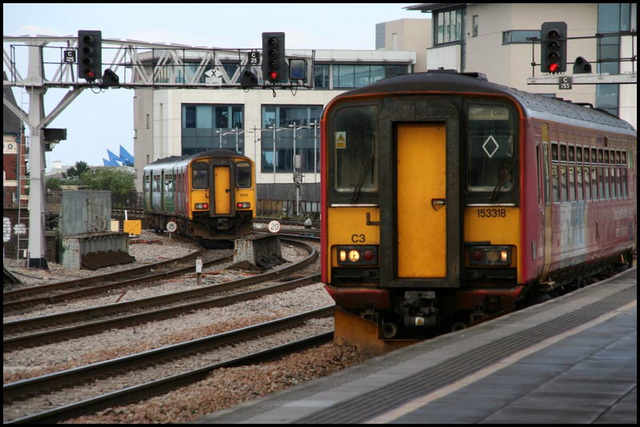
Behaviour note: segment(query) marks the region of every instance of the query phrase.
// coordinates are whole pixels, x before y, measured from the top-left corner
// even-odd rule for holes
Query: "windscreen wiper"
[[[371,155],[369,161],[367,161],[367,164],[364,171],[355,188],[352,194],[351,199],[354,203],[358,198],[362,187],[367,176],[372,167],[373,163],[374,157],[375,156]]]

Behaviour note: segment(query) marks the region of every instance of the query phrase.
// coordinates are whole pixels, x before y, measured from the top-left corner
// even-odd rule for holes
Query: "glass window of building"
[[[384,78],[392,77],[409,73],[409,67],[405,64],[388,65],[368,64],[335,64],[333,67],[333,89],[340,89],[362,87],[375,82]]]
[[[462,35],[462,8],[450,10],[434,12],[435,23],[434,28],[435,34],[434,39],[436,45],[449,43],[460,42]]]
[[[513,30],[509,31],[504,31],[502,34],[503,38],[502,45],[511,44],[531,44],[531,40],[527,40],[533,37],[540,38],[540,30]],[[540,43],[539,40],[534,43]]]
[[[301,165],[302,171],[313,172],[319,170],[320,152],[320,133],[319,124],[323,106],[291,106],[263,105],[262,110],[261,161],[261,171],[265,173],[272,172],[293,172],[294,155],[301,155]]]
[[[601,34],[623,32],[632,30],[636,30],[636,23],[637,5],[628,3],[598,3],[598,24],[597,32]],[[601,37],[598,43],[598,51],[597,55],[599,60],[604,62],[598,63],[596,72],[601,73],[618,74],[620,71],[620,63],[617,61],[606,61],[620,58],[620,48],[621,40],[619,35]],[[608,85],[604,84],[600,84],[596,86],[596,107],[604,110],[618,117],[619,109],[619,85],[615,84]]]
[[[330,64],[314,64],[314,77],[315,81],[314,86],[315,89],[330,89]]]
[[[244,107],[239,105],[182,104],[182,155],[189,155],[217,148],[232,150],[244,155]]]

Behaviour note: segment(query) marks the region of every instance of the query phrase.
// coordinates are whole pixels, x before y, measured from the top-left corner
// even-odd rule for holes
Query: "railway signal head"
[[[590,63],[584,58],[580,56],[578,57],[577,57],[574,63],[573,70],[573,74],[575,74],[588,73],[586,74],[592,73],[592,67]]]
[[[78,74],[79,78],[83,78],[88,81],[91,82],[102,76],[102,57],[101,59],[102,46],[101,31],[79,30],[78,33]]]
[[[567,24],[564,22],[544,22],[541,28],[541,61],[543,73],[557,73],[566,71],[567,31]]]
[[[285,34],[282,32],[274,32],[272,33],[262,33],[262,40],[263,44],[262,55],[262,67],[263,77],[265,81],[269,81],[273,83],[282,82],[286,82],[288,78],[288,73],[285,52]]]

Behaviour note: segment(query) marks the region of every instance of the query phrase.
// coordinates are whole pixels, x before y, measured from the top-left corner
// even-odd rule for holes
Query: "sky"
[[[315,4],[277,3],[201,3],[168,4],[102,3],[98,4],[34,3],[3,3],[3,36],[41,35],[62,36],[77,35],[77,30],[102,30],[102,38],[127,39],[150,42],[162,42],[211,47],[261,49],[261,32],[286,32],[286,49],[375,49],[375,26],[379,23],[406,18],[417,19],[426,18],[425,14],[403,8],[418,3],[319,3]],[[108,149],[118,155],[120,144],[133,155],[133,89],[110,89],[97,94],[86,88],[48,127],[67,129],[67,140],[61,142],[46,154],[46,170],[50,170],[57,160],[64,165],[73,165],[78,161],[84,161],[93,166],[102,166]],[[45,115],[50,113],[69,89],[50,89],[45,94]],[[28,112],[28,93],[18,88],[13,90],[18,105]],[[18,67],[26,76],[26,59]]]

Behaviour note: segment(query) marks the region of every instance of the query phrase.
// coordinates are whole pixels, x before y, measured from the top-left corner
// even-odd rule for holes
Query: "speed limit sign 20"
[[[280,230],[280,224],[278,221],[274,220],[273,220],[269,222],[268,226],[268,230],[272,233],[278,233]]]

